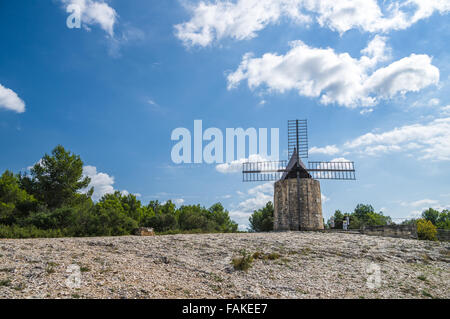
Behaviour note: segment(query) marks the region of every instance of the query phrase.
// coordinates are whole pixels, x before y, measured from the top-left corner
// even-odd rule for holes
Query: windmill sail
[[[354,163],[349,161],[345,162],[335,162],[337,161],[329,162],[320,162],[308,162],[308,171],[314,179],[322,179],[345,180],[355,180],[355,172]]]
[[[247,162],[243,164],[243,182],[266,181],[276,181],[281,179],[300,178],[326,179],[339,180],[355,180],[355,170],[353,162],[345,161],[335,162],[337,161],[326,162],[322,161],[318,162],[308,162],[308,169],[304,164],[300,158],[308,158],[308,145],[307,120],[288,120],[288,144],[289,162],[284,160],[278,161],[254,162]]]
[[[255,162],[249,162],[243,163],[243,182],[264,181],[275,181],[279,179],[285,171],[286,167],[287,161],[283,160],[281,161],[277,161]]]
[[[305,119],[303,120],[288,120],[288,156],[291,157],[295,152],[299,158],[308,158],[308,141],[307,124],[307,120]]]

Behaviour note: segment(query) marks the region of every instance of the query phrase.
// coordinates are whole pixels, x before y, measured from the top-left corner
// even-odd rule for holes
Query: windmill
[[[288,154],[289,160],[257,162],[247,162],[243,164],[243,182],[274,181],[274,230],[319,230],[324,228],[322,212],[320,184],[318,179],[341,180],[355,180],[354,162],[342,161],[318,161],[308,162],[308,167],[302,162],[301,158],[308,158],[308,143],[307,120],[288,120]]]

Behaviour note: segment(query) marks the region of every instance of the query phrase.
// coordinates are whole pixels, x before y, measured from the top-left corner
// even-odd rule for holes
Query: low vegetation
[[[244,250],[240,250],[241,256],[232,259],[232,264],[235,270],[247,271],[252,265],[254,259],[253,258],[252,254],[249,253]]]
[[[144,205],[132,194],[124,194],[119,191],[105,195],[97,202],[92,201],[93,188],[89,188],[90,178],[83,174],[83,162],[79,156],[72,153],[59,144],[50,155],[46,154],[31,168],[29,173],[14,174],[7,170],[0,177],[0,238],[72,237],[130,235],[137,227],[152,227],[156,232],[163,233],[192,232],[236,232],[238,227],[230,218],[227,210],[219,203],[207,208],[197,205],[185,205],[178,208],[170,200],[165,203],[150,201],[149,205]]]

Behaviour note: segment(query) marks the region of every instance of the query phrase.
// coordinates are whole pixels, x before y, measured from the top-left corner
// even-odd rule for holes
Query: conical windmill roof
[[[286,170],[283,174],[281,178],[281,180],[283,180],[297,177],[297,169],[300,173],[300,178],[312,178],[312,177],[308,172],[306,167],[302,161],[298,156],[296,151],[294,148],[294,151],[290,159],[286,168]]]

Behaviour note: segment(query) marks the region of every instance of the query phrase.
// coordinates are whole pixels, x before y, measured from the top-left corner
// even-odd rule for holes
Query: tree
[[[436,228],[430,220],[422,219],[418,219],[417,222],[417,228],[418,238],[424,240],[437,240],[437,232]]]
[[[436,210],[432,208],[429,208],[422,213],[422,218],[429,221],[434,225],[436,225],[437,222],[440,214],[439,211]]]
[[[375,212],[374,208],[370,205],[358,204],[353,212],[350,216],[350,220],[352,217],[356,217],[359,223],[358,228],[362,227],[364,225],[370,226],[385,225],[390,224],[392,221],[389,216],[384,216],[382,212],[379,213]]]
[[[19,181],[17,177],[11,171],[6,170],[0,178],[0,223],[3,224],[11,225],[26,217],[32,211],[37,209],[38,204],[34,197],[30,195],[24,190],[20,188]]]
[[[334,214],[334,225],[335,223],[334,229],[342,229],[343,225],[343,222],[344,216],[341,212],[340,210],[336,210]],[[330,221],[327,222],[330,224]]]
[[[269,201],[264,208],[257,210],[256,209],[249,219],[250,225],[250,230],[256,232],[265,232],[273,230],[273,219],[274,209],[273,205],[271,201]]]
[[[208,209],[209,215],[213,221],[215,225],[216,231],[227,232],[236,232],[238,228],[238,224],[231,220],[228,211],[224,209],[223,205],[221,203],[217,203],[213,205]]]
[[[121,201],[121,197],[116,194],[108,194],[103,196],[101,200],[95,205],[95,218],[91,221],[96,225],[95,229],[96,235],[104,235],[108,236],[123,235],[129,234],[138,227],[138,222],[128,215],[128,213],[125,209]]]
[[[450,229],[450,211],[448,210],[443,210],[439,215],[439,216],[436,223],[437,228],[444,229]]]
[[[106,194],[101,198],[99,202],[104,202],[108,200],[118,201],[121,205],[125,214],[139,223],[143,220],[144,216],[144,210],[140,202],[135,195],[131,194],[124,195],[121,191],[115,191],[114,193]]]
[[[79,193],[81,190],[87,188],[90,182],[90,177],[83,177],[83,163],[79,156],[66,151],[63,146],[59,145],[53,149],[52,155],[45,154],[42,159],[31,168],[31,177],[27,175],[20,175],[20,181],[22,188],[39,200],[46,204],[51,209],[60,207],[66,204],[70,204],[92,195],[93,187],[88,191],[87,196]]]

